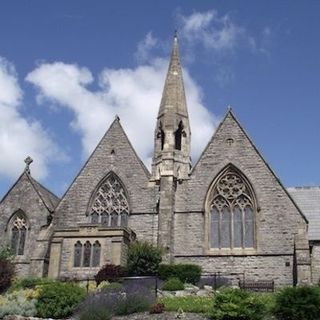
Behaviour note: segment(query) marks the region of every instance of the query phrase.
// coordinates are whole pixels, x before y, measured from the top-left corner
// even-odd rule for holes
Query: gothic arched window
[[[128,216],[129,214],[129,206],[125,191],[119,178],[112,172],[103,182],[94,195],[92,205],[90,209],[91,221],[93,223],[101,223],[107,226],[116,227],[123,222],[118,217],[124,213]]]
[[[74,267],[79,267],[81,266],[82,254],[82,245],[80,241],[77,241],[77,242],[74,247]]]
[[[178,128],[175,132],[175,149],[177,150],[181,150],[182,140],[183,128],[183,124],[181,120],[178,127]]]
[[[254,221],[255,211],[254,197],[250,187],[246,181],[237,171],[230,167],[221,176],[217,181],[211,191],[209,205],[209,248],[214,249],[254,248],[255,238],[255,225]]]
[[[93,245],[92,262],[92,267],[98,267],[100,264],[101,245],[100,245],[99,241],[96,241]]]
[[[84,244],[83,261],[83,267],[90,267],[91,259],[91,243],[88,241],[87,240],[85,244]]]
[[[27,234],[27,229],[28,231],[26,219],[24,214],[20,209],[19,212],[12,217],[11,230],[11,249],[14,254],[19,255],[23,255],[24,253],[25,246]]]

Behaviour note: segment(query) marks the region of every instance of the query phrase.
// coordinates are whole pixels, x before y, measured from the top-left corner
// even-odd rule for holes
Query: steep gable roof
[[[142,184],[146,185],[150,177],[150,173],[138,156],[120,123],[119,117],[117,116],[90,156],[64,194],[56,210],[58,212],[68,209],[60,209],[71,203],[78,208],[77,210],[80,216],[80,211],[84,211],[85,202],[87,198],[93,191],[99,181],[110,171],[119,170],[123,173],[122,178],[127,179],[125,177],[134,175],[137,185]],[[79,199],[79,192],[82,193],[81,199]],[[74,213],[74,208],[70,209],[73,215]],[[75,204],[74,197],[78,197]],[[83,187],[79,189],[79,183]]]
[[[59,202],[59,198],[45,187],[32,177],[28,172],[24,171],[4,196],[1,200],[0,203],[1,204],[15,187],[22,179],[26,178],[30,183],[44,205],[48,210],[48,211],[52,213]]]
[[[242,133],[245,138],[250,144],[255,152],[262,161],[281,187],[288,197],[290,199],[307,224],[308,222],[306,217],[282,183],[278,177],[264,158],[259,151],[251,139],[241,125],[230,108],[229,108],[224,118],[219,125],[217,129],[208,143],[206,147],[202,153],[198,161],[192,170],[190,175],[192,176],[198,169],[209,150],[215,142],[218,137],[219,133],[223,130],[227,130],[227,126],[238,128]]]

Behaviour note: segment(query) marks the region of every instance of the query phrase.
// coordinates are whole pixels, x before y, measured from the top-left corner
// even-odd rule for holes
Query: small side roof
[[[50,212],[53,212],[58,204],[60,200],[58,197],[45,187],[32,177],[28,172],[24,171],[19,177],[17,180],[8,191],[1,200],[0,203],[2,203],[9,194],[11,191],[23,177],[27,177],[34,189],[45,206]]]
[[[308,236],[309,240],[320,240],[320,186],[308,187],[292,187],[286,188],[309,221]]]

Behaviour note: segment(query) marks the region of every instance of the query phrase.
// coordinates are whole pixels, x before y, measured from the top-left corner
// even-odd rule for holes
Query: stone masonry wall
[[[233,279],[242,279],[244,273],[245,279],[252,281],[263,280],[274,280],[275,284],[275,287],[292,286],[293,270],[293,257],[289,255],[287,256],[252,256],[244,257],[240,256],[228,257],[176,257],[176,263],[194,263],[200,265],[205,273],[220,273],[221,277],[225,277]]]
[[[55,226],[60,227],[71,227],[77,224],[86,223],[90,221],[86,215],[91,198],[99,183],[112,171],[119,177],[128,193],[128,198],[130,209],[130,213],[139,214],[153,214],[155,209],[155,194],[153,188],[148,187],[149,179],[149,174],[137,156],[123,130],[118,120],[115,120],[79,174],[75,179],[57,208],[54,221]]]
[[[318,285],[320,281],[320,243],[318,242],[314,242],[312,245],[312,256],[311,261],[312,279],[312,283],[316,285]]]
[[[41,228],[47,223],[47,217],[49,213],[30,181],[25,172],[24,173],[0,204],[0,244],[10,243],[10,228],[6,229],[9,221],[14,213],[19,209],[23,210],[27,217],[29,225],[29,231],[28,229],[25,245],[24,255],[18,256],[15,259],[17,276],[28,276],[30,272],[29,267],[31,258],[37,246],[36,241]]]

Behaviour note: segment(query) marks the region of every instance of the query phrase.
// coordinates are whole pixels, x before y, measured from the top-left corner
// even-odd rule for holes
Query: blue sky
[[[155,118],[159,106],[174,30],[178,30],[181,56],[192,128],[194,163],[210,138],[229,105],[262,154],[286,186],[320,185],[320,150],[319,145],[320,121],[320,1],[138,1],[90,1],[4,0],[0,4],[0,199],[24,169],[24,158],[29,154],[34,160],[31,170],[32,175],[58,195],[62,195],[117,113],[131,141],[146,164],[151,164]]]

